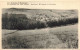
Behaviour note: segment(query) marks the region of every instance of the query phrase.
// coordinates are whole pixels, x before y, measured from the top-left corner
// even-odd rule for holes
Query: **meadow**
[[[39,49],[43,48],[41,49],[45,48],[43,49],[50,48],[58,48],[62,49],[63,47],[63,49],[67,48],[65,49],[70,48],[78,48],[78,33],[77,35],[78,31],[78,27],[77,29],[78,25],[76,24],[74,25],[65,26],[59,27],[45,28],[41,29],[29,30],[9,30],[3,29],[2,32],[2,46],[5,50],[5,48],[9,49],[9,48],[13,49],[11,48],[15,49],[16,48],[18,49],[22,48],[20,49],[25,48],[23,49],[27,48],[25,49],[32,49],[30,48],[34,49],[38,49],[41,48]]]

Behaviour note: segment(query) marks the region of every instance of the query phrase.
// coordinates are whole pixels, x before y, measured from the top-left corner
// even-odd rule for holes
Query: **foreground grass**
[[[67,26],[52,28],[39,29],[31,30],[23,30],[19,31],[13,30],[3,30],[2,33],[2,39],[3,37],[2,42],[2,47],[5,48],[20,48],[18,49],[23,48],[39,48],[37,49],[42,48],[78,48],[78,41],[77,32],[78,34],[77,24],[73,25]],[[12,33],[13,32],[15,33]],[[11,33],[13,34],[10,34]]]

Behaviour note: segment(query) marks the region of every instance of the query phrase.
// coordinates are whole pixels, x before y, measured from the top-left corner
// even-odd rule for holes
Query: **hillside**
[[[77,17],[77,10],[62,10],[50,9],[27,9],[15,8],[10,8],[8,9],[3,9],[3,15],[4,13],[15,14],[26,14],[26,16],[30,18],[33,17],[37,17],[37,18],[42,16],[43,17],[57,17],[58,18],[63,16],[64,17],[74,17],[72,16]]]
[[[72,24],[78,23],[78,14],[77,10],[62,10],[48,9],[26,9],[14,8],[11,8],[7,9],[3,9],[2,13],[3,11],[2,18],[2,23],[3,27],[1,28],[6,29],[21,29],[19,30],[23,29],[21,30],[26,29],[34,29],[39,28],[52,27],[59,26],[63,25]]]
[[[55,48],[59,49],[57,48],[61,49],[59,48],[63,49],[61,48],[65,49],[64,48],[70,49],[68,48],[78,48],[78,36],[77,38],[78,34],[77,35],[78,31],[78,27],[77,29],[78,25],[76,24],[74,25],[64,26],[60,27],[48,28],[42,29],[28,30],[23,30],[21,31],[17,30],[19,31],[15,30],[4,30],[3,28],[2,33],[2,44],[3,48],[9,48],[7,49],[12,48],[10,49],[14,48],[12,49],[17,48],[17,49],[22,48],[31,48],[29,49],[33,48],[37,49],[36,48],[38,49],[41,48],[45,48],[43,49],[48,48],[53,48],[51,49]]]

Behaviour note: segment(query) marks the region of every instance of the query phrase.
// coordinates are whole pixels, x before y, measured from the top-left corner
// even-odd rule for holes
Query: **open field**
[[[29,49],[34,48],[39,48],[37,49],[42,48],[78,48],[78,26],[76,23],[75,25],[71,25],[58,27],[48,28],[50,27],[41,29],[27,30],[9,30],[3,29],[2,32],[2,47],[5,48],[31,48]]]

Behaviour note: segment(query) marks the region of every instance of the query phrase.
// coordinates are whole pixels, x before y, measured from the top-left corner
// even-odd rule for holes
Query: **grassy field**
[[[78,30],[77,26],[79,25],[75,24],[75,25],[71,25],[58,27],[48,28],[39,29],[31,30],[9,30],[3,29],[2,32],[2,47],[5,48],[20,48],[18,49],[23,48],[31,48],[29,49],[34,48],[36,49],[37,47],[38,49],[41,48],[78,48]]]

